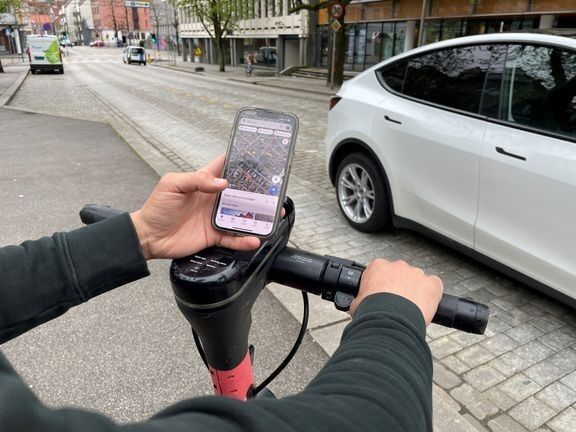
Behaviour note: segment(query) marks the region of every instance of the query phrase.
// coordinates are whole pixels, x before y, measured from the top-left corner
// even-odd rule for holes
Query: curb
[[[21,86],[28,75],[29,69],[21,73],[18,77],[6,91],[0,95],[0,107],[4,107],[6,105],[12,100],[14,96]]]
[[[257,85],[280,89],[284,90],[295,91],[311,94],[315,94],[325,96],[332,96],[336,94],[337,90],[321,90],[297,87],[293,86],[285,86],[273,83],[269,83],[265,80],[261,81],[249,81],[239,78],[229,77],[231,78],[220,77],[202,72],[191,70],[176,66],[168,65],[154,64],[153,66],[182,72],[207,77],[224,81],[228,81],[250,85]]]

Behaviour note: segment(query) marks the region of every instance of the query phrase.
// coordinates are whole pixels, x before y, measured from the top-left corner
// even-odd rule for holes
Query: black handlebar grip
[[[489,318],[489,309],[486,305],[472,301],[472,300],[447,294],[444,294],[442,298],[432,322],[444,326],[475,334],[484,334]]]
[[[113,208],[106,206],[94,204],[86,204],[80,212],[80,216],[81,220],[84,224],[89,225],[124,213],[123,211]]]

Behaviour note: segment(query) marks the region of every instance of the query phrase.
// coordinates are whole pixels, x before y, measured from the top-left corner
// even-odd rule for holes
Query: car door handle
[[[384,116],[385,120],[386,120],[390,122],[398,124],[402,124],[402,122],[397,120],[393,119],[387,115]]]
[[[526,161],[526,157],[512,153],[506,151],[501,147],[495,147],[497,152],[500,154],[525,161]]]

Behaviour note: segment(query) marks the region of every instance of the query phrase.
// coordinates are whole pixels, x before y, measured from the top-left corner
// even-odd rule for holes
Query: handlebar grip
[[[121,210],[120,210],[106,206],[94,204],[86,204],[80,212],[80,216],[81,220],[84,224],[88,225],[125,213]]]
[[[484,334],[489,318],[489,307],[483,304],[478,303],[466,298],[462,298],[444,293],[432,322],[446,327],[453,328],[470,333],[477,334]]]

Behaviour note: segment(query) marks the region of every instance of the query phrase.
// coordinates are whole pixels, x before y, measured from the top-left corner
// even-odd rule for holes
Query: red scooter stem
[[[251,357],[248,352],[243,361],[231,370],[218,370],[209,365],[209,369],[214,388],[215,394],[228,397],[235,399],[244,401],[248,399],[254,386],[254,380]]]

